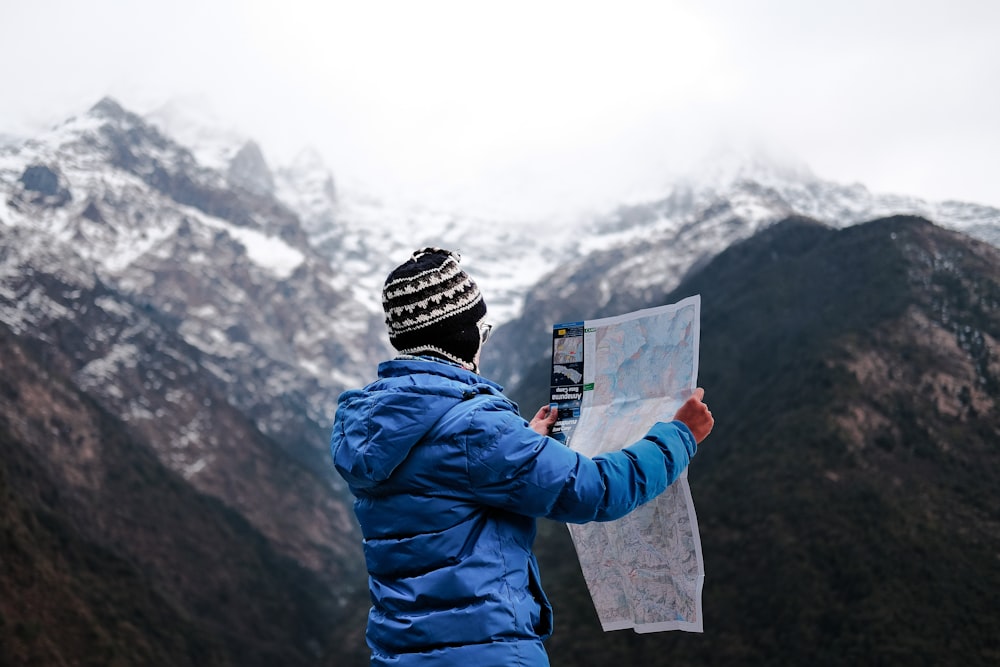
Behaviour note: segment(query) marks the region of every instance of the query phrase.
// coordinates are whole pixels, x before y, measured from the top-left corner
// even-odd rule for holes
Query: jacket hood
[[[429,361],[397,359],[379,364],[379,379],[363,389],[344,392],[339,399],[330,448],[337,470],[353,488],[370,488],[384,482],[442,417],[456,405],[479,394],[503,395],[500,386],[472,372],[443,363]]]

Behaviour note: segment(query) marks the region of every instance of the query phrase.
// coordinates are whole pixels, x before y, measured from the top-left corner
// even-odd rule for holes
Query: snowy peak
[[[719,152],[666,188],[661,196],[623,206],[593,221],[592,225],[599,238],[581,245],[584,253],[606,247],[608,243],[627,243],[644,235],[677,232],[700,221],[730,215],[745,232],[752,233],[789,216],[804,216],[839,227],[897,214],[917,215],[994,244],[1000,243],[1000,209],[962,202],[932,202],[918,197],[875,193],[858,183],[846,185],[819,178],[806,166],[793,160],[779,158],[759,152]]]
[[[192,153],[200,165],[225,175],[229,183],[257,194],[273,194],[275,190],[275,177],[259,144],[251,138],[220,119],[205,100],[200,98],[180,98],[171,101],[146,114],[145,121],[155,126]]]
[[[173,323],[178,336],[199,353],[206,370],[229,386],[229,402],[255,417],[260,430],[281,442],[294,442],[296,447],[325,446],[328,396],[370,377],[375,359],[388,354],[383,323],[370,309],[352,298],[353,280],[314,249],[295,212],[265,189],[234,185],[227,175],[199,164],[193,153],[108,97],[87,112],[14,149],[0,152],[0,238],[19,252],[0,252],[0,276],[16,276],[28,271],[62,274],[67,266],[80,266],[117,292]],[[237,164],[245,167],[238,175],[248,184],[265,182],[269,173],[257,144],[247,143]],[[89,388],[96,392],[115,386],[113,376]],[[108,355],[124,355],[128,350],[110,349]],[[19,307],[7,311],[11,319],[20,313]]]
[[[113,121],[122,121],[127,119],[131,116],[136,119],[135,115],[128,112],[113,98],[107,96],[103,98],[90,109],[88,113],[95,117],[102,118]]]
[[[171,100],[145,115],[146,120],[159,128],[168,135],[191,151],[200,165],[223,173],[227,171],[233,159],[252,139],[219,117],[204,97],[190,96]]]
[[[230,183],[242,187],[257,194],[269,194],[274,192],[275,184],[274,178],[261,150],[257,143],[253,141],[249,141],[238,150],[229,163],[227,174]]]
[[[719,192],[725,191],[745,182],[752,182],[767,187],[782,186],[793,183],[801,184],[814,182],[818,180],[808,166],[787,156],[780,157],[762,149],[716,151],[693,168],[690,173],[679,179],[680,184],[693,189],[712,189]]]
[[[573,260],[543,278],[527,293],[520,316],[516,321],[517,339],[509,339],[502,328],[484,355],[483,365],[507,385],[518,381],[521,370],[534,362],[527,350],[545,349],[550,324],[559,321],[575,321],[606,310],[611,304],[640,303],[672,289],[688,274],[729,247],[784,219],[801,216],[837,228],[901,214],[915,215],[1000,247],[1000,209],[958,202],[933,203],[916,197],[874,194],[861,184],[843,185],[817,178],[805,167],[758,156],[721,155],[716,162],[672,183],[660,197],[626,205],[589,222],[585,231],[575,234]]]
[[[278,168],[275,173],[274,190],[278,198],[290,206],[299,216],[314,245],[320,248],[324,247],[328,236],[337,232],[337,191],[332,173],[315,150],[307,149],[299,153],[289,166]]]
[[[309,193],[324,205],[335,205],[337,201],[337,190],[332,172],[323,159],[319,152],[312,148],[305,148],[297,154],[289,165],[278,169],[278,176],[285,184],[299,190]]]

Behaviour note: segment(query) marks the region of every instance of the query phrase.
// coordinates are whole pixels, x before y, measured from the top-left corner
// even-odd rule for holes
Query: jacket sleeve
[[[644,438],[620,450],[589,458],[574,451],[554,439],[537,434],[518,414],[488,402],[474,413],[466,434],[470,480],[477,499],[485,504],[521,514],[573,523],[614,520],[623,516],[662,493],[684,470],[696,451],[696,441],[687,426],[678,421],[654,424]]]

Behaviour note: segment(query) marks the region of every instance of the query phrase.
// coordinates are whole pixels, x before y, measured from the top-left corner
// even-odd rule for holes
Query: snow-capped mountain
[[[606,248],[609,239],[624,243],[649,234],[674,233],[695,221],[718,216],[731,216],[744,222],[747,231],[754,233],[761,228],[789,216],[802,216],[840,227],[891,215],[906,214],[925,217],[944,227],[962,232],[1000,246],[1000,209],[984,205],[955,201],[933,202],[914,196],[874,193],[859,183],[845,185],[819,178],[806,165],[785,159],[781,161],[759,153],[718,153],[694,167],[689,175],[667,185],[660,196],[624,205],[593,222],[598,241],[584,244],[584,250]]]
[[[754,156],[723,155],[703,164],[692,176],[669,185],[661,197],[622,206],[607,215],[593,219],[576,234],[575,247],[564,255],[570,259],[528,291],[520,317],[498,331],[489,349],[484,350],[483,366],[506,384],[516,383],[540,351],[547,350],[551,324],[564,321],[575,321],[606,313],[610,303],[641,303],[654,294],[665,294],[677,286],[683,277],[735,243],[747,239],[772,224],[790,217],[805,217],[839,228],[891,215],[906,214],[921,216],[940,225],[1000,247],[1000,209],[963,202],[929,202],[917,197],[872,193],[861,184],[843,185],[817,178],[806,166],[780,163]]]
[[[565,275],[569,261],[585,262],[590,253],[669,237],[678,240],[668,259],[668,273],[676,280],[687,268],[785,217],[800,215],[839,227],[895,214],[915,214],[1000,246],[1000,209],[964,202],[933,202],[912,196],[873,193],[859,183],[845,185],[820,179],[804,164],[760,152],[718,152],[693,167],[687,176],[665,184],[661,194],[567,225],[539,220],[531,226],[388,202],[368,192],[336,185],[330,170],[316,151],[306,148],[288,165],[276,168],[271,179],[275,195],[298,215],[313,247],[349,278],[353,297],[379,315],[379,298],[383,277],[414,250],[429,244],[459,250],[487,297],[491,320],[501,325],[523,314],[525,294],[553,270]],[[250,137],[233,129],[203,106],[186,101],[166,105],[147,116],[200,158],[198,162],[213,165],[231,178],[240,153],[261,154]],[[245,160],[265,167],[262,154],[259,160]],[[269,177],[258,175],[258,183]]]
[[[543,276],[568,258],[574,249],[572,244],[552,241],[549,236],[536,234],[522,227],[500,221],[410,207],[390,207],[376,199],[349,191],[344,191],[337,203],[337,225],[316,236],[319,248],[333,263],[357,278],[355,297],[381,313],[380,293],[385,277],[393,267],[406,260],[414,250],[427,246],[444,247],[461,253],[463,265],[474,277],[485,295],[490,319],[497,323],[507,322],[520,313],[524,293]]]
[[[345,189],[335,190],[317,176],[286,179],[279,187],[279,196],[300,214],[316,248],[355,278],[355,297],[379,313],[378,294],[385,274],[414,248],[424,245],[439,245],[460,250],[487,297],[491,317],[498,325],[520,318],[519,324],[531,327],[539,314],[529,313],[537,293],[565,294],[567,277],[593,264],[604,253],[618,253],[629,259],[603,277],[603,288],[587,303],[598,309],[613,290],[640,290],[654,282],[659,287],[676,284],[687,271],[737,242],[789,216],[802,216],[839,227],[897,214],[917,215],[995,245],[1000,245],[1000,208],[957,201],[935,202],[912,196],[874,193],[858,183],[846,185],[821,179],[806,166],[759,155],[721,154],[693,169],[691,175],[664,186],[661,196],[623,205],[606,213],[555,227],[542,221],[528,227],[411,207],[394,207],[372,196]],[[656,246],[662,249],[651,261],[641,250]],[[322,174],[330,173],[313,157],[310,164]],[[301,191],[302,183],[314,183],[307,197]],[[325,198],[318,194],[327,188],[333,195]],[[543,319],[548,324],[558,308]]]
[[[688,178],[666,185],[661,196],[622,206],[606,214],[558,228],[541,221],[529,227],[439,211],[389,205],[375,197],[338,186],[319,154],[305,150],[291,164],[272,169],[258,145],[202,108],[167,104],[143,119],[108,99],[46,134],[0,152],[0,182],[7,193],[3,224],[33,229],[41,239],[91,262],[100,277],[179,319],[185,339],[216,360],[221,373],[246,378],[245,358],[260,353],[273,364],[268,382],[299,397],[317,426],[329,420],[326,395],[370,378],[376,361],[390,352],[381,322],[380,290],[385,274],[417,248],[434,244],[459,251],[486,295],[491,318],[497,325],[519,318],[522,325],[543,330],[554,320],[585,316],[565,310],[576,276],[589,265],[603,272],[587,302],[590,310],[600,309],[612,292],[669,288],[694,266],[778,220],[800,214],[838,227],[898,212],[916,214],[995,244],[1000,242],[1000,211],[986,206],[871,193],[861,184],[843,185],[819,179],[806,167],[755,156],[716,155]],[[282,432],[281,416],[260,417],[267,432]],[[258,414],[270,415],[276,408],[258,406]],[[185,275],[199,275],[197,288]]]
[[[305,150],[288,166],[277,170],[277,196],[297,212],[313,246],[338,269],[351,277],[354,298],[381,314],[381,289],[386,275],[414,251],[425,246],[437,246],[457,251],[485,294],[491,320],[498,323],[508,321],[519,314],[524,293],[544,275],[567,259],[574,250],[570,235],[539,233],[539,226],[529,229],[503,221],[392,203],[348,187],[336,187],[328,168],[314,151]]]
[[[35,270],[58,272],[68,258],[80,258],[103,283],[174,320],[185,341],[202,352],[203,364],[228,384],[231,401],[252,416],[265,433],[293,447],[317,449],[325,440],[331,401],[339,391],[372,375],[372,360],[389,353],[380,317],[352,298],[352,281],[313,249],[294,212],[272,196],[233,184],[226,173],[200,165],[192,152],[107,98],[87,113],[0,155],[0,178],[6,203],[0,222],[47,253],[25,256],[23,247],[16,259]],[[103,385],[111,392],[113,376]]]
[[[381,320],[351,297],[348,280],[313,249],[295,213],[272,196],[234,183],[228,174],[199,164],[192,152],[107,98],[88,111],[35,138],[0,153],[0,320],[6,355],[27,349],[46,370],[41,377],[7,378],[20,386],[66,386],[107,418],[99,428],[54,407],[37,418],[48,436],[35,443],[47,469],[64,471],[71,484],[97,491],[113,486],[100,478],[99,447],[77,452],[97,430],[114,431],[129,447],[147,449],[167,472],[167,489],[186,484],[236,520],[248,538],[312,573],[330,591],[324,598],[343,601],[362,586],[356,528],[325,450],[337,393],[373,374],[372,360],[388,355]],[[97,538],[118,544],[118,537],[101,534]],[[139,490],[148,480],[128,478]],[[154,557],[155,569],[171,564]],[[107,526],[97,517],[97,533]]]
[[[270,192],[297,214],[312,246],[339,272],[350,277],[350,288],[355,299],[381,315],[380,293],[385,276],[414,251],[424,246],[439,246],[458,251],[488,297],[489,317],[497,323],[508,321],[520,313],[523,293],[547,272],[554,269],[573,252],[572,236],[548,227],[541,221],[530,229],[501,220],[457,215],[449,211],[431,210],[421,206],[390,203],[363,190],[338,185],[323,158],[312,148],[305,148],[288,163],[270,170],[254,139],[229,125],[201,103],[182,100],[166,104],[144,117],[193,153],[199,164],[211,167],[235,185]]]
[[[191,151],[198,164],[223,174],[227,172],[236,154],[253,139],[216,114],[207,100],[197,96],[187,96],[172,99],[143,115],[143,120],[155,126],[162,132]]]

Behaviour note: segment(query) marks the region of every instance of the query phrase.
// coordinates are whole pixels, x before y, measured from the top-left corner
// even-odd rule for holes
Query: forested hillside
[[[703,295],[701,381],[718,424],[692,463],[690,481],[699,517],[707,573],[704,591],[705,633],[639,635],[629,632],[601,633],[564,526],[545,523],[538,541],[543,579],[556,608],[557,629],[549,647],[554,664],[774,665],[939,664],[992,665],[1000,658],[1000,611],[994,597],[1000,586],[1000,508],[996,481],[1000,475],[1000,425],[996,402],[1000,392],[1000,255],[994,248],[913,218],[893,218],[839,230],[803,220],[790,220],[729,249],[674,291],[642,303],[612,300],[603,315]],[[544,401],[546,360],[542,360],[516,393],[524,406]]]

